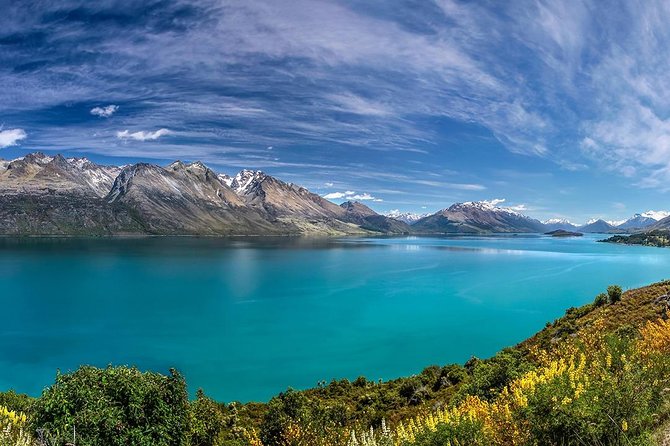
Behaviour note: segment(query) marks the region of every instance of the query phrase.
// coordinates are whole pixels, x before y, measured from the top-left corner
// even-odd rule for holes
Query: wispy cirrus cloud
[[[670,9],[665,1],[652,0],[636,6],[620,0],[607,5],[591,0],[524,0],[502,4],[448,0],[397,3],[392,9],[374,2],[327,0],[187,0],[134,2],[122,0],[39,2],[10,2],[0,19],[0,117],[30,132],[30,142],[41,148],[86,150],[98,154],[143,158],[198,157],[225,167],[278,167],[303,180],[320,184],[337,172],[337,187],[364,190],[401,189],[406,193],[462,199],[492,188],[493,179],[481,171],[495,167],[513,168],[529,159],[549,162],[536,169],[552,167],[568,172],[560,190],[581,172],[592,171],[615,177],[617,181],[662,191],[670,184],[670,88],[667,83]],[[460,160],[459,175],[426,176],[422,172]],[[180,136],[168,139],[154,131],[156,123]],[[509,152],[505,155],[488,156],[501,147]],[[507,179],[507,186],[522,182],[519,177]]]

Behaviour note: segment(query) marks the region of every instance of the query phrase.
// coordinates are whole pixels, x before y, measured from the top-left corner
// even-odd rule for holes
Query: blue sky
[[[358,0],[328,1],[322,0],[22,1],[0,0],[0,157],[11,158],[35,150],[64,152],[104,162],[202,160],[219,172],[233,173],[243,168],[260,169],[324,195],[354,192],[377,210],[435,211],[457,201],[498,199],[537,218],[564,217],[580,222],[595,217],[619,219],[650,209],[666,209],[670,187],[670,26],[670,2],[648,0],[644,2],[532,1]]]

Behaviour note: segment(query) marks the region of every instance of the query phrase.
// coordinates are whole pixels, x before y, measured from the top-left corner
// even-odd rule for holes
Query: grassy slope
[[[612,332],[631,326],[636,328],[648,321],[664,317],[669,307],[670,280],[637,289],[626,291],[620,301],[600,306],[588,305],[567,310],[565,316],[558,319],[533,336],[498,355],[498,360],[470,361],[465,367],[458,365],[426,367],[419,375],[383,382],[373,382],[360,378],[352,382],[345,380],[336,381],[298,392],[298,396],[320,411],[334,413],[349,427],[364,428],[370,425],[377,425],[384,419],[391,424],[418,414],[427,413],[449,404],[467,392],[473,392],[473,385],[484,376],[476,372],[479,364],[485,371],[489,364],[494,364],[493,371],[501,358],[533,362],[529,352],[538,348],[551,350],[552,346],[564,340],[568,340],[578,332],[588,333],[597,329]],[[267,414],[275,403],[220,404],[218,409],[228,421],[224,439],[238,438],[234,432],[240,428],[260,428]],[[0,403],[22,410],[30,402],[14,395],[0,393]],[[227,444],[240,444],[235,441]]]
[[[444,379],[445,370],[450,367],[430,366],[417,375],[384,382],[373,382],[362,379],[352,382],[346,380],[334,381],[326,385],[301,391],[309,400],[326,407],[341,406],[352,425],[378,424],[383,418],[392,423],[447,405],[468,385],[468,376],[463,382],[451,383]],[[599,326],[610,332],[630,326],[638,328],[647,321],[654,320],[665,315],[670,303],[670,280],[626,291],[619,302],[598,307],[591,304],[567,310],[564,316],[547,325],[543,330],[506,351],[525,356],[535,347],[549,349],[554,344],[575,335],[578,331],[587,332],[594,330],[594,322],[601,319],[605,322]],[[245,425],[260,426],[267,404],[252,403],[239,407],[240,422]]]

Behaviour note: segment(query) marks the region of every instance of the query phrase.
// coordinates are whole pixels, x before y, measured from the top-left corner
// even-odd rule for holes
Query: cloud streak
[[[154,141],[164,136],[174,133],[165,128],[162,128],[153,132],[141,131],[131,132],[127,130],[119,131],[116,135],[118,139],[124,140],[147,141]]]
[[[665,1],[651,0],[639,6],[616,0],[606,6],[591,0],[523,0],[501,4],[447,0],[402,2],[389,9],[374,2],[323,0],[187,0],[134,2],[122,0],[39,2],[28,1],[9,4],[0,21],[0,117],[30,133],[30,142],[41,149],[88,151],[97,155],[161,159],[197,157],[224,167],[276,168],[317,185],[335,177],[338,190],[400,190],[405,194],[464,199],[495,187],[495,178],[485,175],[498,162],[503,169],[526,163],[532,171],[531,159],[566,172],[566,184],[583,172],[610,175],[622,183],[662,191],[670,185],[670,88],[667,83],[670,9]],[[439,173],[437,166],[444,166],[459,173]]]
[[[347,191],[343,192],[332,192],[324,195],[323,197],[330,200],[340,200],[363,201],[369,201],[382,202],[384,199],[377,198],[368,193],[357,193],[354,191]]]
[[[104,118],[112,117],[111,116],[120,108],[116,105],[111,105],[100,107],[95,107],[90,110],[90,112],[92,115]]]

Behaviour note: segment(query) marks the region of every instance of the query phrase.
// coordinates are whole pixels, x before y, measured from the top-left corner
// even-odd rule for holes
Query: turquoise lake
[[[71,371],[82,365],[128,364],[165,373],[172,366],[184,372],[192,394],[198,387],[219,401],[265,400],[288,387],[302,388],[315,386],[318,381],[363,375],[371,379],[388,379],[417,373],[427,365],[467,361],[471,356],[488,357],[503,347],[518,343],[564,313],[566,308],[590,302],[596,294],[615,282],[628,289],[670,277],[670,250],[596,243],[602,236],[562,239],[530,235],[492,237],[339,239],[335,240],[285,239],[132,238],[124,239],[0,239],[0,300],[3,318],[0,327],[0,390],[13,389],[35,395],[54,380],[56,370]]]

